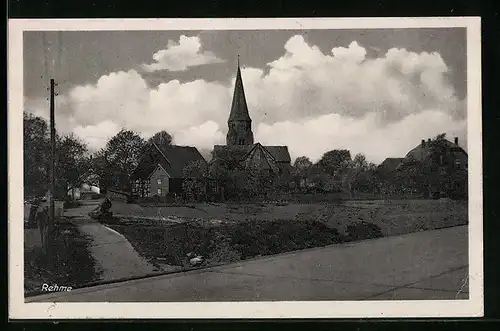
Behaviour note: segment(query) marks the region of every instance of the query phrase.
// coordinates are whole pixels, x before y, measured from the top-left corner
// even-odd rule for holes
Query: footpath
[[[390,237],[305,250],[205,269],[147,278],[55,293],[29,298],[26,302],[146,302],[242,301],[343,300],[395,300],[468,299],[468,236],[467,225],[445,229],[415,233],[402,236]],[[119,270],[135,259],[122,252],[125,260],[114,266]],[[85,229],[104,242],[109,239],[98,230],[96,235],[89,227]],[[95,256],[105,259],[105,253],[96,251]]]
[[[77,225],[82,233],[90,237],[92,242],[89,249],[93,257],[96,261],[96,272],[100,274],[100,281],[108,281],[149,275],[158,271],[155,267],[142,258],[123,235],[104,225],[90,218],[87,214],[99,205],[100,201],[86,201],[86,203],[80,207],[70,209],[65,212],[65,216],[71,217],[74,224]]]

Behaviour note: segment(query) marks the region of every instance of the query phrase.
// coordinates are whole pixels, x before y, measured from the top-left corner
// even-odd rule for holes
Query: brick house
[[[387,159],[379,166],[378,175],[382,187],[397,194],[421,194],[425,197],[436,197],[440,196],[463,197],[467,197],[468,163],[468,155],[465,151],[459,144],[457,136],[452,143],[443,136],[439,136],[433,140],[429,139],[425,140],[409,151],[403,159],[391,158]]]
[[[140,159],[139,163],[131,177],[132,181],[132,194],[140,198],[157,196],[161,197],[170,194],[182,194],[182,183],[184,179],[183,170],[189,164],[196,161],[206,161],[195,147],[170,145],[160,146],[154,143],[149,145],[142,157]]]

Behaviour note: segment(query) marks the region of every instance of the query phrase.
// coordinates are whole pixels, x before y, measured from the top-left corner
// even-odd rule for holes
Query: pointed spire
[[[241,74],[239,59],[239,55],[238,54],[237,63],[237,72],[232,102],[230,114],[228,122],[233,121],[251,121],[248,111],[243,85]]]

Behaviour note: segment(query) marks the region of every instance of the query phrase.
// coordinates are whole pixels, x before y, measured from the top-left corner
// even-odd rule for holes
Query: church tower
[[[230,114],[228,121],[228,132],[226,138],[226,145],[230,146],[239,145],[252,145],[254,141],[253,133],[251,127],[251,119],[249,115],[243,85],[239,63],[239,57],[238,59],[237,72]]]

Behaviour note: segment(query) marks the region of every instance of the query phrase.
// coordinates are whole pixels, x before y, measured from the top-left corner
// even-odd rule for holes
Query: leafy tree
[[[50,187],[50,180],[49,182],[51,155],[50,136],[47,123],[44,119],[25,112],[23,115],[24,125],[24,187],[26,196],[40,196],[45,194]],[[79,186],[85,181],[86,177],[89,173],[90,165],[86,144],[72,134],[62,137],[56,134],[56,140],[55,179],[56,189],[55,196],[61,198],[66,197],[68,190]]]
[[[182,184],[183,191],[189,198],[193,198],[196,200],[205,197],[206,194],[208,174],[208,166],[204,160],[198,160],[192,162],[185,166],[183,170],[184,180]]]
[[[301,156],[296,159],[293,166],[293,173],[296,184],[298,187],[302,187],[307,186],[308,176],[310,171],[313,164],[310,159],[304,156]]]
[[[94,153],[90,158],[91,167],[93,176],[92,177],[95,181],[91,183],[94,185],[99,185],[102,190],[108,187],[112,187],[112,180],[113,172],[109,161],[107,155],[106,149],[103,148]]]
[[[310,168],[313,164],[309,158],[304,156],[301,156],[296,159],[294,163],[294,167],[301,172],[305,172],[310,169]]]
[[[373,163],[368,163],[365,156],[361,153],[357,153],[341,174],[341,179],[343,184],[344,190],[348,192],[348,193],[351,198],[356,191],[361,190],[365,190],[373,191],[375,185],[375,181],[373,172],[376,167]]]
[[[351,159],[351,155],[349,150],[333,150],[327,152],[323,154],[322,158],[318,161],[318,165],[327,173],[335,177],[345,169],[350,166]]]
[[[123,129],[109,140],[105,148],[96,155],[96,162],[93,164],[97,167],[96,171],[102,179],[106,187],[112,186],[127,191],[131,190],[131,176],[138,164],[140,156],[144,149],[145,141],[136,133],[130,130]]]
[[[148,139],[147,143],[153,143],[153,142],[157,145],[161,146],[166,145],[170,145],[172,142],[172,137],[168,132],[163,130],[163,131],[158,132]]]
[[[351,155],[349,150],[333,150],[325,153],[316,165],[320,168],[316,171],[325,173],[322,176],[323,186],[325,190],[330,191],[345,190],[347,184],[349,192],[351,191],[350,187],[351,183],[350,179],[352,170],[352,164]]]
[[[25,197],[30,196],[39,196],[45,194],[49,187],[49,176],[50,140],[48,126],[46,122],[43,118],[35,116],[27,112],[23,112],[23,141],[24,163],[24,193]]]
[[[57,146],[57,156],[56,165],[59,188],[59,195],[65,194],[63,195],[66,196],[67,192],[71,190],[74,194],[74,188],[79,187],[86,182],[86,179],[90,172],[91,165],[86,144],[72,134],[71,134],[58,139]]]

